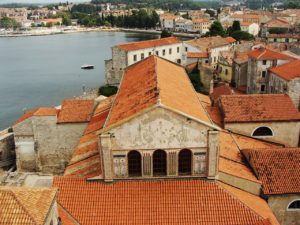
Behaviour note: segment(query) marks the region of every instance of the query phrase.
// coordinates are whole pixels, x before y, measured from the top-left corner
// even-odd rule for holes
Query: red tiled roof
[[[271,68],[270,71],[271,72],[277,75],[286,80],[291,80],[296,78],[300,78],[300,60],[296,60],[276,67]]]
[[[62,207],[59,204],[58,206],[58,212],[59,216],[61,219],[62,225],[79,225],[79,224],[74,217]]]
[[[220,109],[224,117],[224,123],[245,122],[273,121],[300,121],[300,113],[295,107],[289,96],[284,94],[256,94],[254,95],[224,95],[220,97],[221,108]]]
[[[58,123],[82,122],[88,122],[91,118],[94,104],[94,100],[84,100],[68,99],[70,100],[65,100],[63,101],[61,110],[58,117]]]
[[[88,125],[85,130],[84,134],[88,134],[89,133],[94,132],[103,128],[104,125],[106,120],[109,113],[109,109],[106,109],[108,110],[102,112],[97,115],[93,116],[88,124]]]
[[[187,58],[208,58],[209,56],[208,57],[208,52],[187,52]]]
[[[42,107],[38,109],[34,114],[34,116],[56,116],[58,112],[59,111],[55,108],[51,107]]]
[[[32,109],[24,113],[14,124],[14,126],[24,121],[33,116],[33,115],[38,109],[37,107],[36,109]]]
[[[236,41],[237,40],[232,37],[226,37],[226,40],[230,43],[235,43]]]
[[[218,99],[222,95],[231,95],[235,94],[235,92],[233,88],[228,85],[230,84],[223,84],[219,86],[214,88],[212,93],[210,95],[211,100],[214,101]]]
[[[43,225],[48,216],[48,214],[56,197],[57,190],[52,188],[44,188],[8,187],[4,186],[0,188],[0,224],[6,225],[10,224],[19,225]]]
[[[169,224],[209,224],[228,225],[232,224],[247,225],[255,224],[259,221],[266,219],[261,213],[255,211],[244,203],[239,198],[223,188],[216,182],[210,182],[202,180],[150,181],[119,181],[112,184],[75,178],[55,177],[52,185],[59,188],[58,202],[72,214],[82,225],[104,224],[129,224],[133,225],[148,224],[160,224],[164,225]],[[263,207],[267,207],[266,203]]]
[[[215,124],[221,127],[223,127],[223,120],[222,116],[218,107],[216,106],[207,105],[206,107],[206,111],[207,111],[210,117]]]
[[[258,178],[263,184],[263,190],[264,194],[268,195],[277,194],[300,193],[300,165],[300,148],[271,148],[267,149],[250,149],[242,150],[243,154],[245,155]]]
[[[159,39],[151,40],[136,42],[123,44],[117,45],[117,47],[123,50],[128,51],[139,50],[137,49],[153,48],[159,46],[175,44],[181,43],[182,42],[175,37],[167,37],[169,38],[165,38]]]
[[[295,60],[295,58],[285,54],[278,52],[265,48],[260,48],[249,52],[248,55],[249,56],[258,60],[271,60],[275,59],[284,60]]]
[[[127,68],[123,76],[119,91],[114,102],[105,125],[106,128],[113,124],[119,123],[152,106],[158,105],[159,103],[169,108],[205,122],[211,123],[205,110],[201,104],[195,91],[183,67],[176,64],[155,56],[151,56]]]

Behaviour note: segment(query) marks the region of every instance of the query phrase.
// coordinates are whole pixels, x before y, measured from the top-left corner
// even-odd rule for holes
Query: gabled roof
[[[257,60],[271,60],[275,59],[280,60],[295,60],[296,58],[290,56],[282,53],[271,50],[267,48],[258,48],[260,49],[256,49],[248,53],[248,56],[256,59]]]
[[[94,100],[81,100],[71,99],[67,99],[63,101],[62,105],[58,118],[57,122],[60,123],[67,123],[82,122],[86,122],[90,121],[92,115],[94,104]]]
[[[177,44],[181,43],[181,41],[175,37],[170,37],[166,38],[163,38],[159,39],[151,40],[136,42],[129,43],[117,45],[116,47],[126,51],[132,51],[141,49],[152,48],[160,46],[167,45]]]
[[[56,189],[52,188],[29,188],[23,187],[21,188],[17,187],[0,187],[0,224],[31,225],[42,225],[44,224],[49,212],[56,197]]]
[[[300,148],[270,148],[266,149],[251,149],[241,150],[246,157],[259,180],[261,180],[263,184],[263,193],[267,195],[277,194],[300,193],[300,165],[299,167],[300,159]]]
[[[186,41],[184,42],[195,47],[199,49],[204,52],[208,50],[208,49],[215,48],[232,44],[233,38],[228,39],[220,36],[215,36],[211,37],[208,37],[200,38]]]
[[[254,224],[265,219],[268,215],[257,210],[249,206],[245,199],[240,200],[238,196],[226,189],[217,182],[210,182],[203,180],[172,180],[140,181],[119,181],[112,184],[106,184],[102,182],[90,182],[83,179],[60,177],[54,177],[53,186],[59,188],[58,202],[72,214],[82,225],[104,224],[129,224],[133,225],[148,224],[170,224],[174,225],[179,224],[206,224],[231,225],[235,224],[244,225],[249,225]],[[261,204],[254,201],[259,197],[247,194],[246,198],[252,199],[253,204]],[[267,204],[260,205],[261,209],[268,210]]]
[[[220,97],[221,111],[224,119],[224,123],[245,122],[257,122],[264,121],[268,122],[275,121],[300,121],[300,113],[295,107],[292,101],[288,95],[284,94],[254,94],[252,95],[224,95]]]
[[[152,56],[127,68],[126,69],[118,92],[105,124],[105,128],[112,126],[132,117],[152,107],[161,106],[182,114],[193,119],[195,119],[207,124],[213,126],[192,85],[183,67],[181,66],[156,56]]]
[[[292,80],[296,78],[300,78],[300,60],[296,60],[276,67],[271,68],[270,71],[271,72],[277,75],[286,80]]]

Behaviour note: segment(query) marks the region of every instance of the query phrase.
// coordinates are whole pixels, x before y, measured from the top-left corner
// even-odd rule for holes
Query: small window
[[[162,55],[165,56],[166,50],[164,49],[163,48]]]
[[[188,52],[188,47],[185,47],[185,51]]]
[[[152,54],[152,52],[149,52],[148,55],[151,56]]]
[[[287,38],[285,39],[286,43],[289,43],[289,38]]]
[[[163,176],[167,175],[167,156],[165,151],[161,150],[156,150],[153,154],[153,176]]]
[[[266,71],[262,71],[262,78],[265,78],[266,76]]]
[[[217,60],[216,56],[215,58],[214,56],[214,62],[218,61]]]
[[[134,61],[137,61],[137,55],[134,55],[133,58]]]
[[[142,174],[142,172],[141,167],[142,169],[141,162],[141,155],[138,151],[134,150],[129,152],[127,157],[128,159],[128,176],[133,177],[137,176],[141,176]]]
[[[188,149],[184,149],[179,152],[178,161],[178,174],[181,175],[191,175],[192,171],[192,152]]]
[[[274,38],[274,42],[277,42],[277,38]]]
[[[228,75],[228,69],[225,69],[225,74]]]
[[[208,60],[205,60],[206,65],[208,62]]]
[[[159,55],[159,51],[157,51],[155,52],[157,56]]]
[[[288,210],[300,210],[300,200],[296,200],[292,202],[288,205]]]
[[[169,53],[171,56],[172,52],[172,48],[169,48]]]
[[[141,60],[144,59],[144,53],[141,53]]]
[[[256,137],[254,136],[273,136],[273,134],[272,130],[268,127],[260,127],[256,129],[255,130],[252,135],[252,136]]]
[[[263,65],[266,65],[267,61],[265,60],[263,60]]]
[[[261,86],[261,90],[260,90],[263,94],[265,91],[265,85],[263,83]]]
[[[181,48],[177,47],[177,53],[179,53],[180,49]]]

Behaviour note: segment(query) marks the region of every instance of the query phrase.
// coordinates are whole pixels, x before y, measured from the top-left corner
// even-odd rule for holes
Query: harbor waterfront
[[[0,38],[0,92],[1,96],[0,105],[0,130],[9,126],[22,114],[24,110],[40,106],[52,106],[59,105],[62,99],[81,95],[83,91],[83,85],[87,90],[93,88],[97,88],[105,83],[104,72],[104,60],[109,58],[111,54],[111,46],[122,43],[159,38],[159,35],[136,33],[110,32],[88,32],[86,33],[77,33],[58,35],[7,38]],[[96,67],[92,70],[81,70],[82,64],[91,64]]]

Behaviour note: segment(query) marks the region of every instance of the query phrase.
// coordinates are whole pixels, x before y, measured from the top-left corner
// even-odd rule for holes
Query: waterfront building
[[[169,37],[156,40],[144,41],[117,45],[112,47],[112,59],[105,61],[105,75],[107,84],[114,85],[120,84],[125,68],[146,58],[153,55],[156,55],[169,60],[180,64],[184,64],[186,59],[184,54],[184,50],[182,46],[182,42],[178,39],[174,37]]]

